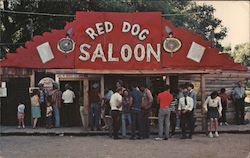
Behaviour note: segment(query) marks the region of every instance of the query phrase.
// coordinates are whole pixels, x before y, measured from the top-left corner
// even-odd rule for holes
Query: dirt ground
[[[106,136],[77,137],[67,136],[0,136],[0,158],[74,158],[249,158],[250,150],[250,134],[221,134],[219,138],[209,138],[204,135],[194,135],[192,140],[188,139],[186,140],[182,140],[177,136],[168,140],[160,141],[155,141],[153,138],[144,140],[114,140]]]

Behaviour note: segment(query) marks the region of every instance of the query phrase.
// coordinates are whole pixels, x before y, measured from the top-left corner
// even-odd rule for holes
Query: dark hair
[[[45,85],[42,83],[40,83],[38,84],[39,88],[43,87]]]
[[[163,90],[166,91],[170,89],[170,86],[167,84],[163,86]]]
[[[120,87],[116,89],[116,92],[122,91],[122,88]]]
[[[33,91],[33,95],[39,95],[40,94],[38,89],[34,89]]]
[[[59,85],[58,84],[54,82],[53,85],[53,89],[58,89]]]
[[[189,82],[188,87],[191,87],[193,90],[194,86],[191,82],[190,84]]]
[[[139,85],[135,82],[132,82],[131,87],[133,88],[135,88]]]
[[[141,83],[140,82],[139,87],[148,88],[149,88],[147,84],[143,83]]]
[[[226,91],[225,88],[221,88],[220,92],[223,93]]]
[[[66,84],[65,85],[65,89],[70,89],[70,85],[68,83]]]
[[[123,85],[123,81],[119,79],[119,80],[116,81],[116,84],[118,82],[122,87]]]
[[[218,96],[218,92],[217,91],[213,91],[210,95],[212,99],[216,98]]]

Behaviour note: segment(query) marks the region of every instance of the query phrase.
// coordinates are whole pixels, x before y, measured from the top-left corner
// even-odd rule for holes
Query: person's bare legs
[[[24,119],[23,117],[21,120],[22,127],[25,128]]]
[[[215,125],[215,132],[217,132],[218,128],[218,119],[216,118],[214,119]]]
[[[18,128],[21,128],[21,119],[18,119]]]
[[[218,130],[218,119],[216,118],[214,119],[215,123],[215,136],[218,137],[219,137]]]
[[[214,119],[213,118],[210,118],[210,131],[211,133],[213,129],[213,125]]]
[[[36,126],[38,119],[36,118],[34,118],[33,123],[33,128],[36,128]]]
[[[210,118],[210,126],[209,133],[209,137],[212,138],[213,136],[212,132],[213,128],[214,119],[212,118]]]

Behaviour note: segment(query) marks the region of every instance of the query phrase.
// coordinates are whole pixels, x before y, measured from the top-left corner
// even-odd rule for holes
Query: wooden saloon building
[[[249,72],[247,68],[233,62],[227,54],[219,53],[219,49],[211,48],[212,44],[200,35],[192,32],[184,28],[175,28],[172,23],[162,17],[160,12],[115,13],[107,12],[77,12],[75,20],[67,24],[63,30],[53,30],[34,37],[31,41],[27,41],[23,48],[18,48],[15,53],[8,53],[5,59],[0,62],[1,66],[1,80],[2,84],[1,91],[7,90],[6,96],[2,91],[1,103],[1,125],[12,125],[16,124],[16,110],[18,99],[23,99],[26,106],[26,124],[30,123],[31,115],[31,110],[29,100],[29,87],[37,87],[39,82],[45,77],[49,77],[56,81],[60,86],[60,90],[64,92],[64,86],[67,82],[71,84],[76,94],[82,94],[84,107],[86,112],[88,111],[88,91],[93,83],[99,83],[101,93],[104,94],[104,88],[114,86],[117,79],[122,79],[127,86],[133,81],[137,81],[149,85],[155,94],[160,83],[165,82],[171,85],[171,89],[177,89],[179,84],[187,81],[194,83],[198,96],[199,102],[198,109],[208,94],[213,90],[218,90],[223,87],[230,91],[236,81],[244,81],[250,77]],[[77,104],[73,115],[76,125],[80,125],[80,118]]]

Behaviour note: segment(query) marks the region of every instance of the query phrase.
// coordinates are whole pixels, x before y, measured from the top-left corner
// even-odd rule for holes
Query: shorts
[[[24,119],[24,113],[22,113],[18,112],[17,114],[17,118],[20,119]]]
[[[219,113],[217,107],[209,107],[208,110],[208,118],[219,118]]]

